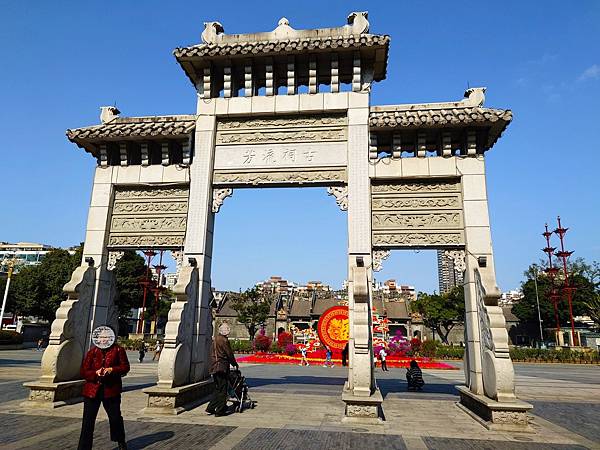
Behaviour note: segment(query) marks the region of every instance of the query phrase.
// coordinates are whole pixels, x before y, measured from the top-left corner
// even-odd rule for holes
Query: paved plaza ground
[[[600,366],[544,364],[515,364],[517,390],[520,398],[533,404],[532,433],[512,433],[487,430],[456,405],[458,398],[454,385],[464,382],[462,370],[426,370],[423,375],[427,384],[424,392],[406,392],[405,369],[391,369],[386,374],[377,369],[377,381],[385,399],[383,407],[386,421],[374,426],[341,423],[344,407],[340,394],[347,372],[340,367],[330,369],[319,366],[263,365],[242,364],[241,368],[251,387],[251,398],[257,402],[255,409],[224,417],[206,416],[202,406],[177,416],[144,416],[141,411],[145,405],[145,396],[141,390],[155,383],[156,363],[149,361],[139,364],[131,352],[132,370],[125,380],[122,409],[130,449],[210,448],[215,449],[372,449],[379,448],[402,449],[600,449]],[[38,378],[41,353],[32,350],[0,351],[0,449],[76,449],[81,422],[82,406],[78,404],[51,410],[31,410],[21,406],[28,393],[21,383]],[[95,449],[110,449],[115,447],[109,440],[106,416],[101,410],[96,428]],[[451,362],[459,368],[461,363]]]

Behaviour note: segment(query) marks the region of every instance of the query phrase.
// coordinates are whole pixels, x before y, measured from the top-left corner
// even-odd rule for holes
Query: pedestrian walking
[[[139,357],[138,359],[139,363],[143,363],[143,360],[145,356],[146,352],[146,345],[144,341],[142,339],[142,341],[139,348]]]
[[[238,364],[234,356],[232,349],[228,340],[228,336],[230,332],[230,327],[227,323],[223,323],[219,328],[218,333],[214,340],[212,345],[210,373],[213,377],[215,388],[214,396],[206,408],[206,413],[218,416],[224,416],[227,412],[227,400],[228,394],[227,390],[230,365],[238,368]]]
[[[123,418],[120,409],[122,386],[121,378],[129,372],[130,366],[125,350],[117,344],[114,330],[108,326],[100,326],[92,332],[92,347],[86,354],[80,371],[82,377],[85,381],[83,389],[84,405],[81,433],[77,450],[92,450],[93,438],[96,418],[101,402],[109,419],[110,435],[111,440],[118,443],[118,450],[127,450]]]
[[[37,351],[42,351],[43,344],[44,342],[43,338],[40,338],[37,342]]]
[[[388,371],[386,359],[387,355],[387,352],[384,350],[386,349],[382,347],[379,352],[379,356],[381,363],[382,371]]]
[[[157,339],[154,350],[154,354],[152,360],[158,360],[160,359],[160,355],[162,350],[162,346],[160,341],[158,340]]]
[[[303,366],[304,365],[308,366],[310,365],[307,358],[307,349],[306,345],[305,345],[301,347],[301,361],[299,365]]]
[[[342,364],[343,366],[347,366],[348,362],[349,344],[349,342],[347,342],[343,350],[342,351]]]
[[[326,347],[326,359],[324,365],[324,367],[328,367],[331,368],[335,365],[334,364],[332,361],[332,352],[330,347]]]

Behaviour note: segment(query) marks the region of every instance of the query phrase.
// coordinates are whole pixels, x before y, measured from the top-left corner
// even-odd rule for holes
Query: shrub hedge
[[[0,330],[0,345],[17,345],[23,343],[23,335],[15,331],[5,330]]]
[[[533,362],[566,363],[595,364],[600,364],[600,354],[596,351],[576,351],[569,349],[549,349],[527,348],[515,348],[510,348],[510,355],[512,360],[518,362]],[[435,357],[439,359],[462,359],[464,354],[465,347],[458,347],[446,346],[438,344],[435,350]]]

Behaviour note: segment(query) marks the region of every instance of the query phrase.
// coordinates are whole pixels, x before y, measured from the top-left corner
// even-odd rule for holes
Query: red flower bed
[[[387,356],[387,363],[388,367],[403,368],[407,368],[414,358],[422,369],[436,369],[457,370],[459,369],[451,365],[433,360],[429,358],[415,357],[417,358],[393,356]],[[279,354],[259,352],[236,359],[240,362],[270,364],[300,364],[301,359],[300,355],[289,356],[284,354]],[[319,350],[309,353],[307,358],[310,363],[317,364],[323,364],[325,360],[325,350]],[[332,361],[337,365],[341,365],[341,355],[335,352]],[[380,363],[378,360],[378,365],[380,368]]]

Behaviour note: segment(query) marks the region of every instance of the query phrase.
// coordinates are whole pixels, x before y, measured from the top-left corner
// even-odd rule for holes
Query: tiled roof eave
[[[436,129],[470,127],[486,127],[490,129],[489,138],[485,148],[490,149],[506,129],[512,120],[512,111],[508,110],[484,108],[480,107],[461,108],[436,109],[375,111],[370,111],[369,124],[371,130],[399,129]]]
[[[67,138],[81,147],[87,144],[94,143],[112,141],[122,141],[163,139],[168,138],[185,138],[195,129],[195,121],[194,116],[186,116],[180,119],[176,116],[125,118],[104,124],[74,129],[70,129],[66,131]]]
[[[274,53],[310,51],[341,48],[341,49],[361,47],[388,47],[391,38],[386,35],[352,35],[348,36],[313,38],[293,39],[270,41],[254,41],[234,43],[225,43],[205,44],[176,48],[173,52],[178,61],[190,58],[203,57],[270,54]]]

